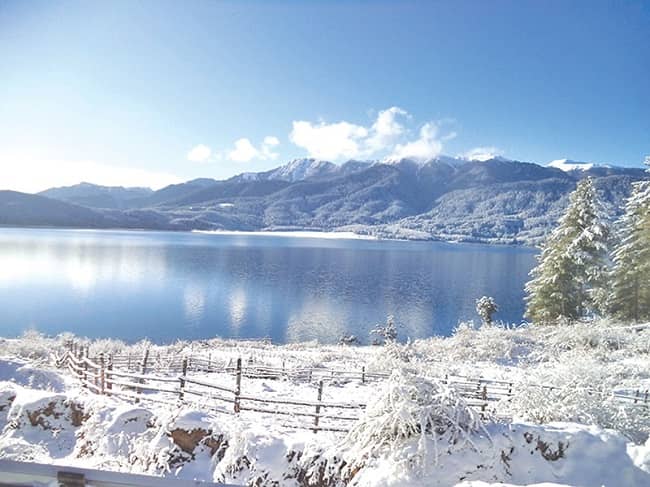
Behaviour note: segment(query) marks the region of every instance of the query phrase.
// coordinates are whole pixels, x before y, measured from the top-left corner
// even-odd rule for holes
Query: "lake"
[[[532,248],[427,242],[329,239],[276,236],[203,234],[193,233],[1,228],[0,233],[0,336],[15,336],[30,328],[50,335],[66,331],[89,337],[113,337],[133,342],[146,337],[158,343],[176,340],[221,337],[251,338],[270,337],[276,344],[316,339],[323,343],[335,343],[342,334],[354,334],[367,344],[370,330],[390,313],[396,318],[400,340],[450,334],[460,320],[479,320],[475,310],[475,299],[485,294],[494,297],[500,308],[494,319],[520,324],[524,312],[523,288],[535,260]]]

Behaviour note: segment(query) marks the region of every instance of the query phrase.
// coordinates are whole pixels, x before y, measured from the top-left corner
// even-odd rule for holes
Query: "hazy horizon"
[[[0,187],[0,190],[6,190],[24,192],[30,194],[37,194],[46,190],[50,189],[75,186],[85,184],[108,187],[141,188],[150,189],[154,191],[168,186],[168,184],[161,185],[119,185],[103,184],[101,180],[90,181],[80,180],[74,183],[61,185],[51,185],[31,191],[22,191],[12,188]],[[243,171],[233,175],[222,178],[207,176],[199,176],[195,178],[180,180],[169,184],[177,184],[187,182],[194,179],[213,179],[219,181],[226,180],[245,173],[249,171]],[[297,160],[310,159],[308,158],[298,158],[287,161],[277,161],[277,165],[260,171],[261,172],[272,170],[290,163]],[[515,162],[530,163],[545,167],[549,164],[533,161],[518,161],[514,159],[504,158]],[[377,160],[363,160],[359,162],[376,163],[390,163],[389,161]],[[480,163],[485,161],[478,159],[460,158],[470,162]],[[603,166],[620,167],[627,167],[616,164],[603,164]],[[340,165],[348,161],[325,161]],[[584,161],[580,162],[569,160],[568,162],[576,164],[582,164],[587,163]],[[441,153],[439,157],[453,157]],[[425,163],[432,159],[420,162]],[[501,155],[496,157],[504,159]]]

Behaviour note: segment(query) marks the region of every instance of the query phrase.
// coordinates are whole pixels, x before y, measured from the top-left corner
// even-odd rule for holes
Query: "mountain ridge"
[[[478,161],[443,156],[428,161],[420,162],[404,159],[392,161],[349,161],[340,165],[314,159],[295,159],[272,170],[256,173],[243,173],[225,180],[199,178],[153,191],[142,188],[113,188],[97,186],[97,195],[92,194],[93,185],[86,183],[67,188],[52,188],[34,196],[73,205],[69,207],[59,207],[56,215],[46,212],[43,201],[21,197],[18,206],[0,205],[0,222],[9,221],[21,225],[19,206],[23,204],[27,224],[34,221],[53,226],[88,226],[92,228],[138,228],[168,230],[256,230],[303,229],[329,231],[343,230],[389,238],[434,239],[508,243],[538,243],[557,221],[568,201],[568,195],[582,177],[593,177],[609,212],[613,217],[619,212],[631,182],[648,176],[640,169],[605,166],[583,166],[578,170],[510,160],[501,157]],[[48,218],[34,219],[38,211],[39,207]],[[65,211],[71,214],[67,225]],[[90,211],[82,214],[80,208]]]

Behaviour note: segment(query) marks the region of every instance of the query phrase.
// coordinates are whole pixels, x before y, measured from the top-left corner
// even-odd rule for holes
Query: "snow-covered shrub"
[[[113,355],[119,355],[124,353],[129,348],[123,341],[114,339],[100,339],[92,341],[90,345],[89,351],[91,356],[94,357],[98,356],[103,353],[107,357]]]
[[[349,335],[345,334],[340,337],[338,341],[338,345],[359,345],[359,341],[357,337],[354,335]]]
[[[597,425],[601,427],[615,429],[622,432],[635,441],[644,441],[650,433],[650,409],[631,405],[614,397],[612,391],[625,387],[625,384],[638,384],[639,378],[634,378],[628,367],[620,364],[603,364],[584,354],[578,352],[573,354],[565,354],[561,362],[545,363],[527,369],[520,382],[514,387],[512,400],[504,406],[503,412],[509,411],[517,418],[542,424],[559,421],[566,421]]]
[[[51,355],[63,349],[62,341],[56,338],[50,338],[34,330],[27,330],[17,339],[4,339],[0,340],[0,353],[6,355],[10,355],[29,359],[33,361],[46,361],[50,359]]]
[[[604,359],[613,352],[618,351],[632,355],[640,353],[650,353],[650,329],[642,329],[638,331],[634,331],[627,327],[614,325],[608,321],[602,320],[576,322],[569,326],[548,330],[544,337],[544,348],[540,350],[540,354],[555,355],[568,351],[581,350],[600,355]]]
[[[395,319],[393,315],[388,315],[385,324],[377,324],[374,329],[370,331],[370,335],[376,335],[377,339],[373,340],[373,344],[377,344],[393,342],[397,340],[397,328],[395,323]]]
[[[443,362],[451,366],[466,363],[474,365],[478,362],[514,362],[528,355],[532,349],[538,345],[525,327],[510,329],[498,324],[476,328],[473,322],[462,322],[455,328],[452,337],[434,337],[414,342],[415,347],[421,356],[433,361]]]
[[[435,462],[441,452],[473,445],[471,436],[483,432],[487,434],[478,412],[467,405],[457,392],[441,382],[427,379],[397,369],[382,386],[372,401],[368,404],[364,414],[352,429],[344,440],[344,446],[351,461],[351,468],[363,466],[377,458],[387,456],[398,462],[403,462],[407,468],[422,468],[431,441],[433,445]]]

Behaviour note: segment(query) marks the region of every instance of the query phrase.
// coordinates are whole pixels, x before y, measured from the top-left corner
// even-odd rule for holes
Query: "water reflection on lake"
[[[146,337],[161,343],[179,338],[236,337],[271,337],[276,343],[316,339],[322,342],[334,342],[343,334],[354,334],[367,342],[369,329],[392,313],[400,324],[400,338],[449,334],[459,320],[476,319],[474,299],[485,294],[493,296],[501,308],[495,318],[510,322],[521,322],[523,311],[523,285],[534,262],[534,252],[523,248],[419,242],[320,239],[292,237],[123,231],[95,231],[0,228],[0,329],[3,336],[14,336],[31,327],[51,335],[65,330],[92,337],[116,337],[131,341]]]

